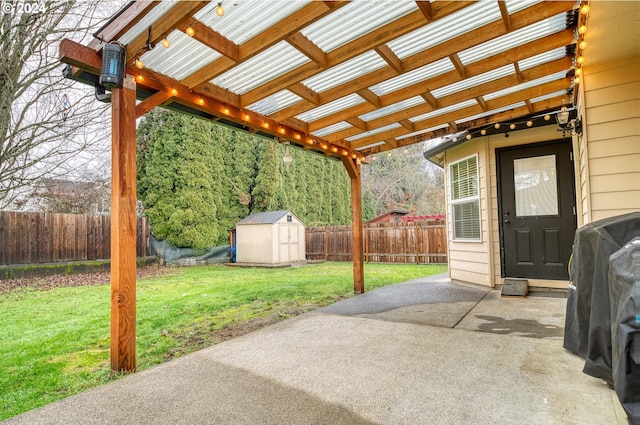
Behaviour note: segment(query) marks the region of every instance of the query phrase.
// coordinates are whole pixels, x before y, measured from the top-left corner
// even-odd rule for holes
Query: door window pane
[[[558,198],[556,164],[556,155],[546,155],[537,157],[518,159],[514,160],[514,175],[516,216],[522,217],[527,216],[535,216],[558,215]]]

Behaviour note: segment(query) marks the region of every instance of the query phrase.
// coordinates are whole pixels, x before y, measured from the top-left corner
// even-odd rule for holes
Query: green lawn
[[[139,279],[137,285],[137,343],[138,371],[272,322],[322,306],[353,295],[352,263],[322,263],[297,268],[267,269],[208,266],[175,269],[175,273],[160,277]],[[0,296],[0,415],[1,420],[82,391],[113,379],[109,370],[109,285],[65,287],[42,291],[31,288],[16,289]],[[444,272],[445,266],[365,264],[365,286],[367,290],[393,283]]]

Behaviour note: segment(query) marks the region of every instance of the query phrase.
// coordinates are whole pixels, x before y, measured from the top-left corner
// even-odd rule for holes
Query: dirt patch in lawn
[[[44,291],[60,287],[88,286],[110,284],[110,272],[105,272],[74,274],[64,274],[4,280],[0,280],[0,293],[3,293],[19,289],[30,288],[37,290]],[[153,265],[154,266],[137,267],[137,278],[156,277],[174,274],[177,273],[175,269]]]

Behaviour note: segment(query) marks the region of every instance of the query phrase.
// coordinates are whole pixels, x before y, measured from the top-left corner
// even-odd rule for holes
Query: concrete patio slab
[[[450,328],[451,320],[444,320],[441,326],[418,324],[392,319],[376,299],[376,291],[306,314],[197,352],[5,421],[4,425],[27,424],[422,424],[446,425],[451,424],[538,424],[623,425],[626,420],[612,391],[600,382],[582,373],[583,360],[565,351],[561,339],[551,334],[522,336],[517,332],[507,333],[480,331],[485,318],[462,319],[458,328]],[[510,320],[517,319],[516,310],[529,310],[532,319],[544,324],[560,323],[555,316],[564,300],[553,298],[529,298],[501,305],[495,291],[485,294],[474,305],[472,300],[460,301],[459,286],[434,278],[434,287],[444,291],[444,285],[449,285],[456,302],[416,303],[392,303],[389,310],[449,305],[458,311],[464,302],[469,316],[493,316]],[[417,300],[414,282],[385,288],[389,299],[397,299],[404,290],[406,297]],[[359,300],[375,300],[376,312],[361,306]],[[350,315],[344,304],[353,307]]]

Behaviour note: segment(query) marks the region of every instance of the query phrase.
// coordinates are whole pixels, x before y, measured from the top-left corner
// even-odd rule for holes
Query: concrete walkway
[[[584,361],[561,348],[566,299],[554,297],[501,298],[497,291],[451,283],[445,276],[436,276],[381,288],[200,351],[7,420],[2,424],[279,424],[363,424],[458,424],[622,425],[628,423],[615,395],[607,386],[581,372]]]

